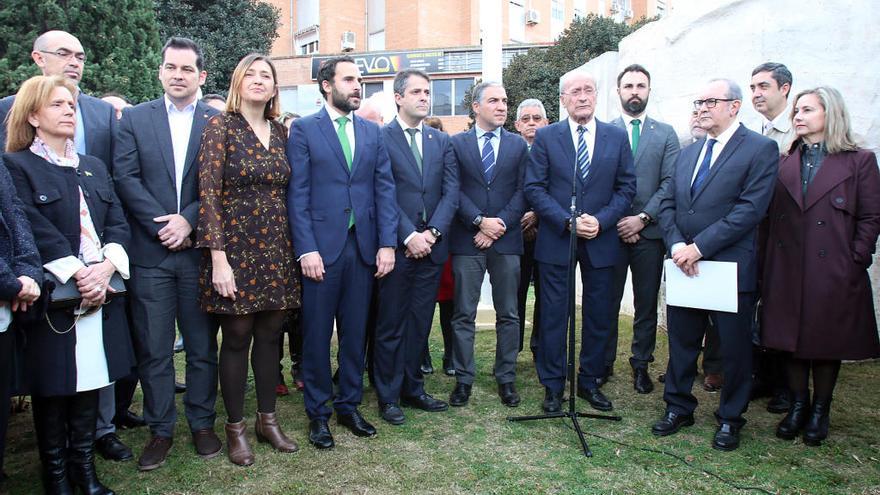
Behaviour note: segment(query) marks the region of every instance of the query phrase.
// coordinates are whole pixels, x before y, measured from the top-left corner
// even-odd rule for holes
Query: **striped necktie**
[[[492,171],[496,163],[494,151],[492,144],[493,133],[486,133],[482,136],[486,139],[482,149],[482,153],[481,157],[483,168],[484,177],[487,183],[491,182],[492,175]]]
[[[585,182],[590,170],[590,155],[588,151],[584,134],[586,130],[586,126],[579,125],[577,131],[579,135],[576,159],[577,159],[577,164],[581,181]]]

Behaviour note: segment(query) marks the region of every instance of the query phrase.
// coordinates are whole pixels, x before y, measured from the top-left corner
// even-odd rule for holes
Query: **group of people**
[[[479,290],[488,271],[496,314],[495,378],[501,404],[517,407],[516,359],[523,347],[526,293],[533,282],[537,300],[530,344],[549,414],[560,410],[566,378],[567,273],[571,263],[579,264],[583,289],[577,394],[600,412],[614,409],[601,387],[612,376],[617,344],[617,317],[628,271],[632,272],[635,312],[630,362],[635,391],[647,394],[655,388],[648,371],[655,350],[658,294],[664,257],[690,276],[698,275],[701,260],[737,262],[737,313],[668,306],[669,360],[665,375],[665,414],[651,429],[662,437],[692,424],[697,401],[692,392],[699,352],[713,355],[723,381],[713,448],[735,450],[753,387],[753,355],[775,363],[769,380],[786,408],[776,436],[817,446],[827,436],[831,398],[841,361],[880,356],[868,273],[880,228],[880,175],[875,157],[855,144],[842,96],[831,87],[800,92],[787,113],[792,74],[781,64],[762,64],[752,75],[752,101],[766,121],[760,133],[749,130],[737,118],[744,96],[735,81],[711,80],[693,101],[692,136],[681,145],[672,127],[647,115],[651,76],[640,64],[624,67],[616,82],[623,115],[609,124],[596,119],[597,80],[579,69],[562,77],[558,93],[568,117],[550,125],[540,100],[526,99],[516,108],[515,133],[507,132],[508,100],[503,84],[483,81],[472,88],[474,128],[452,136],[425,124],[431,109],[431,78],[421,70],[403,69],[393,80],[397,117],[381,127],[359,116],[362,80],[356,61],[343,55],[323,62],[316,77],[325,105],[313,115],[281,120],[277,72],[270,57],[252,53],[238,62],[226,98],[198,99],[206,74],[200,46],[176,36],[165,42],[158,74],[164,95],[116,113],[111,104],[83,94],[78,87],[87,55],[75,35],[51,30],[35,40],[32,58],[44,74],[25,81],[16,95],[0,101],[4,166],[0,166],[0,300],[0,395],[10,396],[14,338],[23,338],[24,381],[15,389],[30,394],[46,493],[112,493],[95,475],[94,450],[110,460],[126,461],[134,455],[114,432],[130,415],[131,395],[139,379],[143,392],[143,421],[152,433],[136,464],[144,472],[162,467],[172,446],[176,419],[173,349],[178,329],[186,355],[185,414],[197,455],[212,459],[224,448],[214,429],[218,383],[225,408],[226,455],[237,466],[254,464],[244,405],[249,364],[253,371],[256,399],[255,437],[281,452],[295,452],[299,446],[282,431],[275,413],[284,328],[297,348],[296,381],[301,380],[311,444],[322,450],[335,446],[329,418],[363,438],[378,432],[360,413],[365,365],[370,369],[381,419],[395,426],[407,421],[403,407],[438,412],[468,405],[476,373],[474,342]],[[453,303],[446,308],[444,366],[456,379],[447,402],[426,392],[424,357],[446,263],[451,267]],[[69,285],[79,294],[79,305],[60,306],[55,294]],[[330,359],[334,328],[338,342],[336,375]],[[574,261],[568,255],[571,232],[578,237]],[[756,304],[760,301],[760,333],[753,334]],[[3,436],[8,408],[0,407]]]

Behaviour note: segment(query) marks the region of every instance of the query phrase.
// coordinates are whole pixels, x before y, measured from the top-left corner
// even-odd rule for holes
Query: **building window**
[[[563,0],[551,0],[551,35],[554,39],[561,34],[565,27],[565,9]]]
[[[587,11],[586,0],[574,0],[573,5],[573,18],[577,19],[586,17]]]
[[[374,94],[384,91],[384,82],[366,82],[363,86],[363,99],[369,98]]]
[[[367,42],[369,51],[380,51],[385,50],[385,31],[386,27],[385,10],[386,9],[385,0],[367,0]]]
[[[511,42],[526,42],[525,31],[525,11],[521,1],[509,1],[509,21],[508,21],[509,37]]]
[[[305,44],[300,47],[301,55],[306,55],[313,54],[318,52],[318,46],[319,42],[316,40]]]
[[[474,82],[473,78],[459,78],[455,79],[432,79],[432,115],[438,116],[469,115],[469,110],[464,104],[464,99]]]

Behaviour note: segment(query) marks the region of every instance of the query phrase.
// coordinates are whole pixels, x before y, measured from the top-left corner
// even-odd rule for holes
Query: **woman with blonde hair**
[[[77,154],[73,140],[76,123],[75,87],[61,76],[37,76],[26,81],[17,94],[7,120],[7,141],[4,159],[30,222],[44,271],[57,279],[57,285],[72,285],[80,296],[69,307],[50,304],[44,317],[36,318],[26,330],[25,358],[26,384],[32,396],[32,409],[46,493],[71,493],[74,486],[89,494],[113,494],[97,480],[94,461],[94,440],[98,401],[98,390],[129,374],[135,362],[122,297],[114,297],[110,282],[115,272],[128,279],[129,263],[125,248],[131,233],[104,163],[98,158]]]
[[[764,249],[762,291],[763,307],[762,322],[764,346],[791,353],[786,368],[793,400],[788,413],[777,427],[776,436],[791,440],[802,432],[804,444],[818,446],[828,435],[830,403],[842,360],[858,360],[879,357],[880,351],[870,282],[868,271],[880,230],[880,173],[874,153],[857,147],[851,133],[849,116],[840,92],[830,87],[819,87],[798,93],[792,112],[792,123],[797,137],[781,160],[775,193],[768,212]],[[813,394],[811,399],[808,384],[812,372]]]
[[[248,364],[248,350],[254,342],[250,362],[253,369],[257,400],[256,437],[283,452],[295,452],[299,447],[281,431],[275,413],[279,337],[286,310],[300,306],[298,268],[293,256],[286,205],[286,192],[291,170],[285,154],[286,130],[276,119],[280,108],[275,67],[267,55],[251,54],[241,60],[233,73],[225,112],[210,119],[205,130],[198,159],[199,167],[200,205],[196,247],[205,248],[200,284],[202,308],[218,316],[223,337],[219,357],[220,386],[228,417],[226,425],[228,458],[236,465],[251,465],[255,460],[245,434],[244,398]]]

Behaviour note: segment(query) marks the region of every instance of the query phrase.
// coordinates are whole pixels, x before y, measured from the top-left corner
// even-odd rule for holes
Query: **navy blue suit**
[[[698,158],[707,139],[701,139],[682,150],[676,162],[672,188],[661,203],[659,219],[666,243],[669,248],[678,243],[696,244],[704,260],[737,262],[738,313],[730,313],[669,306],[667,311],[670,355],[665,384],[664,398],[668,411],[680,414],[692,414],[698,402],[691,392],[696,372],[696,363],[708,317],[712,318],[718,332],[723,363],[724,384],[716,416],[720,422],[741,425],[746,423],[741,414],[747,409],[751,388],[752,350],[750,329],[757,281],[756,239],[758,225],[765,215],[772,196],[778,168],[778,149],[775,142],[740,125],[722,149],[698,191],[692,197],[691,186]]]
[[[447,235],[458,205],[459,197],[458,167],[448,134],[421,124],[422,131],[415,136],[422,142],[422,166],[420,170],[411,149],[408,139],[396,118],[381,130],[390,159],[395,185],[399,218],[395,269],[378,282],[378,310],[374,349],[373,377],[380,404],[397,402],[400,397],[417,397],[425,393],[423,376],[420,365],[432,322],[441,272],[448,255],[448,241],[442,237],[432,248],[430,255],[420,259],[406,258],[404,240],[414,232],[420,232],[430,226]]]
[[[293,170],[288,189],[288,210],[295,254],[298,258],[306,253],[319,252],[325,268],[324,281],[318,282],[304,277],[302,298],[303,336],[303,377],[306,385],[304,400],[309,419],[328,419],[331,413],[326,404],[332,397],[337,414],[350,414],[361,402],[365,329],[374,276],[376,254],[380,247],[397,247],[398,216],[390,161],[378,126],[351,114],[355,134],[354,153],[350,171],[337,135],[336,126],[324,108],[314,114],[296,120],[291,129],[286,154]],[[339,391],[333,396],[330,366],[330,343],[335,318],[339,341]],[[352,229],[347,226],[353,210],[355,223]]]
[[[451,140],[459,167],[460,191],[458,212],[450,230],[450,248],[455,284],[455,308],[452,323],[455,339],[453,358],[458,383],[471,385],[475,374],[474,349],[475,321],[482,282],[487,271],[491,279],[496,319],[496,351],[494,373],[498,384],[514,383],[515,379],[515,364],[519,346],[519,319],[517,303],[519,276],[519,258],[523,252],[523,241],[520,220],[526,208],[525,198],[522,191],[524,170],[528,159],[528,149],[526,143],[519,135],[508,132],[502,128],[494,167],[489,181],[485,179],[480,152],[484,142],[478,143],[475,129],[453,136]],[[478,215],[489,218],[500,218],[506,226],[506,232],[487,249],[481,250],[474,245],[474,237],[480,229],[472,223]]]
[[[631,148],[625,131],[597,120],[594,150],[590,150],[591,168],[585,182],[576,177],[577,196],[576,205],[578,214],[586,213],[596,217],[600,226],[599,234],[593,239],[577,239],[577,260],[580,264],[583,288],[582,307],[583,315],[582,339],[580,355],[579,388],[597,388],[597,379],[603,374],[603,352],[612,322],[610,313],[613,269],[622,249],[616,229],[617,221],[628,212],[636,190],[636,183]],[[555,392],[561,392],[565,382],[565,353],[568,303],[567,278],[570,233],[566,226],[569,220],[576,154],[568,119],[538,130],[530,154],[530,164],[526,173],[526,194],[541,223],[536,242],[535,258],[539,263],[542,308],[559,308],[542,312],[536,365],[541,383]]]

